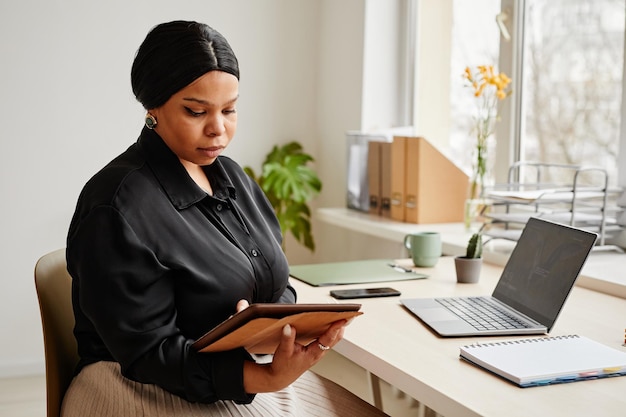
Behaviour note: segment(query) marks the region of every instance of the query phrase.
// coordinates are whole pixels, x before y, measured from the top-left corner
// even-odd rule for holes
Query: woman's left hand
[[[296,328],[286,324],[283,329],[281,342],[274,354],[272,363],[266,364],[257,364],[253,362],[245,362],[244,367],[244,386],[247,393],[273,392],[284,388],[291,384],[306,371],[320,360],[327,350],[331,348],[343,338],[346,320],[341,320],[332,324],[330,328],[316,340],[305,346],[296,342]]]
[[[246,299],[242,299],[238,301],[236,305],[236,312],[240,312],[245,309],[249,307],[249,303]]]

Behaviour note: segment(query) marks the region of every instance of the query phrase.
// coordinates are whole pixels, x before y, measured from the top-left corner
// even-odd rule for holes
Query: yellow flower
[[[470,198],[476,198],[483,183],[487,168],[487,138],[491,136],[495,129],[495,124],[498,119],[498,101],[504,99],[510,95],[511,91],[507,89],[512,80],[504,73],[497,73],[492,65],[479,65],[473,71],[469,66],[464,69],[463,77],[471,88],[476,99],[476,112],[474,116],[474,125],[472,130],[476,138],[475,157],[471,181]]]
[[[497,99],[501,100],[507,97],[511,92],[506,90],[512,80],[504,73],[495,73],[493,65],[479,65],[474,73],[470,67],[466,67],[463,76],[469,83],[473,89],[475,97],[481,97],[487,88],[495,87],[495,89],[492,93]]]
[[[475,84],[472,73],[469,67],[466,67],[465,70],[465,74],[464,76],[473,84]]]

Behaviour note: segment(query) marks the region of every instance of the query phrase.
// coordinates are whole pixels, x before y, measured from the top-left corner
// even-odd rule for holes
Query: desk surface
[[[542,387],[520,388],[459,359],[459,346],[477,341],[517,339],[526,337],[439,338],[400,305],[398,297],[360,300],[364,315],[357,318],[347,327],[344,338],[335,348],[337,352],[446,417],[461,416],[526,416],[533,415],[572,416],[576,415],[623,416],[626,409],[626,377],[588,381]],[[622,346],[626,324],[626,300],[575,286],[550,335],[580,334],[612,347],[626,351]],[[501,267],[484,263],[480,282],[476,284],[456,284],[453,257],[442,257],[435,268],[423,268],[430,275],[429,279],[389,283],[402,292],[401,298],[460,295],[482,295],[491,293],[501,273]],[[332,287],[312,287],[292,278],[292,283],[298,292],[298,302],[338,302],[327,294]],[[376,284],[340,286],[342,288],[376,287]]]

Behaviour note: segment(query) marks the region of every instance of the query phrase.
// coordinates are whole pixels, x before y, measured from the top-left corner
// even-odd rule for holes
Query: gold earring
[[[147,114],[145,118],[145,124],[147,128],[152,130],[153,129],[157,126],[157,119],[152,114],[148,113]]]

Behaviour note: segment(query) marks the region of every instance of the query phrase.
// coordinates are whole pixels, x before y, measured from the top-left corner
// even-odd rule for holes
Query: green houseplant
[[[296,140],[281,146],[275,145],[267,155],[263,163],[261,172],[257,175],[251,167],[245,166],[244,170],[262,189],[268,198],[274,209],[280,224],[283,234],[290,232],[299,243],[303,245],[311,251],[316,250],[311,225],[311,211],[307,203],[321,191],[322,184],[316,172],[307,165],[315,160],[312,156],[304,152],[302,147]],[[286,245],[283,240],[283,251]]]
[[[455,257],[455,267],[457,278],[457,282],[462,283],[473,283],[478,282],[482,263],[483,239],[482,230],[473,234],[472,235],[468,242],[465,256],[459,256]]]

